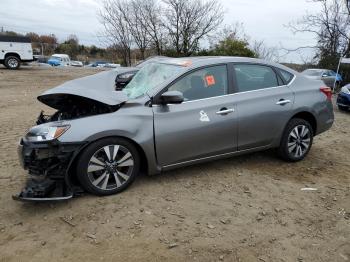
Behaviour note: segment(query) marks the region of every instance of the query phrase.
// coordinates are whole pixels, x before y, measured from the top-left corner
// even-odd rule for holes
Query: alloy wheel
[[[306,154],[310,146],[311,138],[311,132],[307,126],[303,125],[298,125],[293,128],[290,133],[288,137],[288,152],[296,158],[299,158]]]
[[[17,59],[13,58],[10,58],[8,61],[8,66],[12,68],[16,68],[18,66],[18,62]]]
[[[99,189],[104,190],[112,190],[120,187],[129,180],[134,168],[134,159],[130,151],[125,147],[121,145],[108,145],[101,148],[94,153],[90,160],[88,164],[87,171],[88,176],[93,186]]]

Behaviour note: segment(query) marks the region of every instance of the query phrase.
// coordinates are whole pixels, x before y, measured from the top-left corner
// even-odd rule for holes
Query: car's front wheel
[[[313,131],[312,127],[309,122],[303,119],[294,118],[289,121],[286,127],[282,136],[282,137],[279,149],[279,154],[284,160],[294,162],[299,161],[305,158],[311,148],[313,140]]]
[[[134,180],[138,174],[140,169],[140,158],[137,150],[133,144],[126,140],[121,138],[107,138],[95,142],[90,145],[84,150],[77,163],[77,177],[83,188],[90,193],[97,195],[108,195],[120,192],[128,187]]]
[[[18,69],[20,66],[20,61],[18,57],[14,56],[10,56],[6,57],[6,58],[4,62],[4,65],[9,69]]]

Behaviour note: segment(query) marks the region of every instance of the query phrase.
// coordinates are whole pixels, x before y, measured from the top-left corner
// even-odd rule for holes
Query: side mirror
[[[321,77],[327,77],[329,76],[325,73],[321,75],[323,76]]]
[[[163,104],[179,104],[183,102],[184,100],[183,94],[181,92],[177,91],[168,91],[164,93],[163,93],[160,98],[160,103]]]

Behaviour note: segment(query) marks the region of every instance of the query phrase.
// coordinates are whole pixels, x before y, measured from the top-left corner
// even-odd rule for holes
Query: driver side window
[[[213,66],[198,70],[187,75],[179,80],[168,89],[168,91],[178,91],[182,92],[184,97],[185,101],[189,101],[219,96],[226,95],[228,91],[227,69],[226,65],[220,65],[218,66]]]

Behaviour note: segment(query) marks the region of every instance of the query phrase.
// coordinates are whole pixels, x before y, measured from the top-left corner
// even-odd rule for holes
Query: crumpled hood
[[[95,101],[111,106],[117,105],[127,101],[127,97],[125,93],[121,91],[115,91],[115,79],[118,73],[131,70],[126,68],[124,69],[107,71],[65,82],[65,83],[56,87],[46,91],[36,98],[41,102],[51,107],[59,110],[68,106],[67,103],[74,101],[74,103],[78,102],[81,100],[94,102]]]

